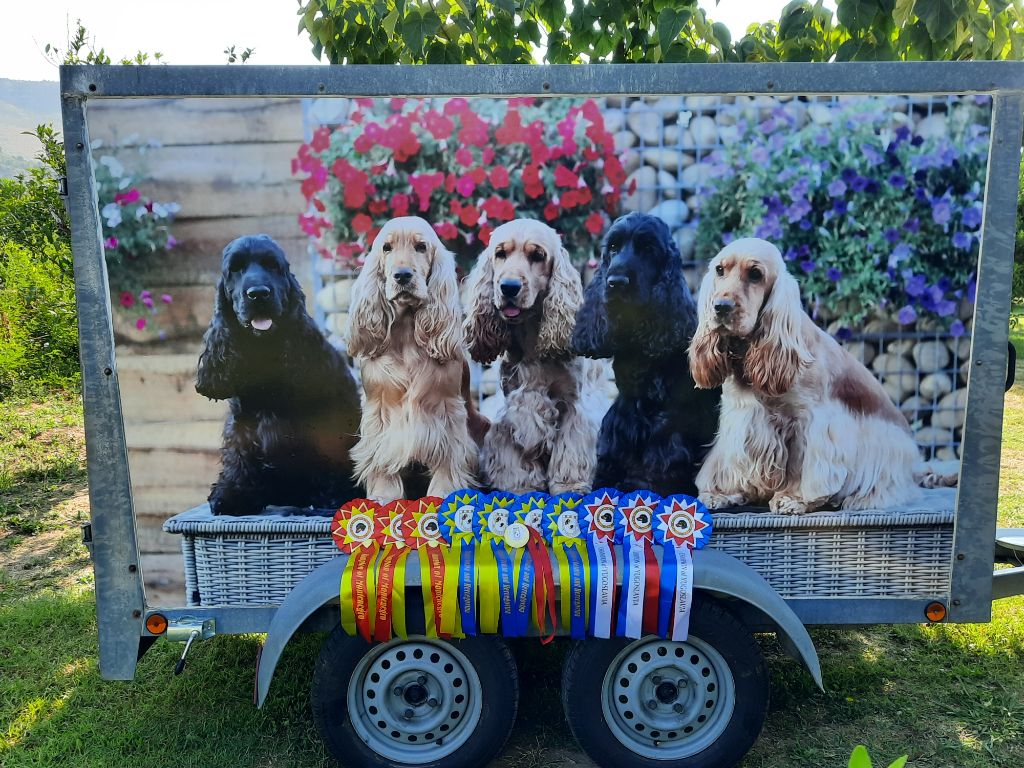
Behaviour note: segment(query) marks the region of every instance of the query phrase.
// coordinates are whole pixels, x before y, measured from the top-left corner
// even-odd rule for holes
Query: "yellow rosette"
[[[377,516],[380,510],[375,502],[364,499],[357,499],[344,504],[334,516],[331,530],[334,541],[342,552],[349,555],[340,583],[340,609],[342,626],[349,635],[359,635],[370,643],[372,635],[375,609],[375,562],[379,549],[377,538]]]

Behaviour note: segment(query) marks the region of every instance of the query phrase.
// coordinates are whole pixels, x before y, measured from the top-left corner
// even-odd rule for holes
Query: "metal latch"
[[[57,179],[58,188],[58,192],[59,196],[66,198],[68,195],[68,180],[66,176],[62,176]]]
[[[168,640],[178,642],[186,642],[181,656],[175,666],[174,672],[176,676],[181,674],[185,667],[187,654],[196,640],[204,640],[212,638],[215,634],[215,621],[212,617],[201,621],[193,617],[182,617],[169,623],[165,635]]]
[[[92,544],[93,540],[92,531],[92,526],[91,522],[86,522],[81,526],[82,536],[82,542],[89,552],[91,559],[93,552]]]

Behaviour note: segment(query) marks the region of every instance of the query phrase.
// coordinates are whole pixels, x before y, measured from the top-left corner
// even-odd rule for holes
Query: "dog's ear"
[[[664,269],[651,288],[651,300],[643,309],[645,319],[642,336],[634,341],[641,346],[653,357],[664,356],[669,350],[684,350],[695,333],[697,322],[697,306],[685,280],[679,248],[666,227],[662,235],[660,243],[664,251]]]
[[[461,349],[464,336],[462,308],[459,299],[454,255],[446,249],[435,236],[432,243],[433,253],[431,268],[427,281],[427,301],[415,314],[414,337],[417,344],[426,349],[431,358],[443,362],[461,359],[463,353]]]
[[[307,315],[305,295],[300,283],[293,273],[288,269],[286,278],[288,286],[288,292],[287,297],[289,314],[295,317],[301,317]]]
[[[720,386],[731,373],[726,339],[711,326],[711,320],[714,314],[712,307],[712,299],[714,292],[714,262],[711,263],[699,289],[697,327],[689,346],[688,353],[691,374],[698,388],[710,389]]]
[[[488,246],[480,255],[465,284],[465,297],[469,310],[465,322],[465,330],[469,345],[469,351],[473,360],[485,364],[493,362],[507,347],[511,338],[509,328],[500,317],[494,302],[493,273],[493,247]]]
[[[607,312],[606,293],[607,268],[603,260],[583,294],[583,301],[577,313],[571,341],[572,350],[577,354],[593,358],[604,358],[612,356],[609,337],[609,322]]]
[[[383,274],[383,262],[378,235],[359,274],[353,284],[350,299],[349,322],[346,338],[346,343],[349,354],[355,357],[374,357],[380,354],[386,346],[394,311],[385,296],[385,278]]]
[[[236,394],[236,378],[237,350],[233,349],[231,342],[232,328],[237,328],[238,324],[223,277],[217,283],[213,317],[203,337],[204,347],[199,359],[197,371],[196,392],[211,399],[228,399]]]
[[[789,391],[801,367],[810,362],[811,355],[806,343],[804,331],[805,324],[810,322],[801,304],[798,283],[783,267],[758,315],[758,325],[744,359],[744,370],[745,376],[753,388],[770,396],[777,396]]]
[[[538,356],[543,357],[564,355],[570,351],[570,343],[578,311],[582,303],[582,285],[579,273],[572,264],[567,250],[559,244],[554,250],[551,276],[549,280],[547,295],[543,301],[541,321],[536,348]]]

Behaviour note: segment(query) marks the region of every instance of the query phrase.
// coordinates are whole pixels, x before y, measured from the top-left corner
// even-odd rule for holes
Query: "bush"
[[[38,383],[50,386],[78,385],[79,371],[76,311],[73,280],[58,266],[71,258],[69,253],[46,253],[42,258],[25,247],[10,242],[0,245],[0,398],[15,388]]]

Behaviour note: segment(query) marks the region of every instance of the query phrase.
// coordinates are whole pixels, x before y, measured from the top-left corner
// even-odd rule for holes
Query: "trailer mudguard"
[[[694,557],[694,589],[730,597],[748,604],[762,613],[775,625],[785,645],[793,649],[818,686],[823,689],[820,665],[813,643],[802,623],[793,611],[759,573],[730,555],[705,548]],[[347,559],[339,556],[322,565],[308,575],[291,591],[275,613],[258,661],[254,703],[260,708],[265,702],[274,672],[287,643],[304,622],[324,605],[336,599],[339,593],[340,581]],[[415,563],[416,553],[411,551],[407,569],[409,587],[418,583],[419,570]]]

